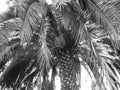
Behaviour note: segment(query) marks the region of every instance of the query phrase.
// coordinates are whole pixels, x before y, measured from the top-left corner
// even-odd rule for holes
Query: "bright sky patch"
[[[9,7],[7,3],[8,0],[0,0],[0,14],[4,13],[5,12],[9,9]]]

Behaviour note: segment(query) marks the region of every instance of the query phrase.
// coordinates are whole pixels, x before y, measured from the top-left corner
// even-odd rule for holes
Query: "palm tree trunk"
[[[67,51],[65,51],[61,49],[62,50],[58,50],[56,54],[57,58],[53,61],[57,61],[57,66],[59,69],[60,76],[61,82],[61,90],[78,90],[78,86],[76,82],[77,81],[76,78],[76,71],[77,73],[76,68],[79,64],[80,63],[76,60],[78,60],[75,55],[72,55],[71,52]]]

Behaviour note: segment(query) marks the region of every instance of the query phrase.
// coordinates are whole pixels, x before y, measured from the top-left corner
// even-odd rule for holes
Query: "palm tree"
[[[119,90],[120,86],[120,80],[119,51],[120,47],[119,40],[120,40],[119,33],[119,24],[120,24],[119,20],[120,0],[53,0],[53,4],[49,5],[43,0],[14,0],[15,5],[11,9],[11,16],[13,17],[8,20],[1,20],[0,27],[1,30],[0,35],[0,64],[1,72],[0,81],[1,89],[9,88],[15,90],[33,90],[34,87],[37,87],[38,90],[55,90],[55,80],[56,76],[60,77],[61,86],[61,90],[80,90],[81,74],[81,66],[83,66],[88,72],[92,79],[92,90]],[[50,80],[48,72],[52,70],[52,74]]]

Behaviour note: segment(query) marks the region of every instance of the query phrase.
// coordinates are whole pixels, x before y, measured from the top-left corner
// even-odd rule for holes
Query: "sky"
[[[0,14],[2,14],[8,11],[9,10],[9,6],[10,8],[13,4],[14,3],[9,0],[0,0]],[[46,0],[48,4],[52,4],[52,0]]]
[[[0,0],[0,14],[5,12],[9,9],[9,5],[7,5],[7,1],[9,0]]]
[[[47,0],[45,1],[49,4],[52,4],[52,0]]]
[[[0,0],[0,14],[2,14],[8,11],[9,10],[9,6],[10,8],[13,4],[14,3],[9,1],[11,0]]]

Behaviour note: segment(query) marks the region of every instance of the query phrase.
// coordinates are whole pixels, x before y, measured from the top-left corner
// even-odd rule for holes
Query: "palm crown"
[[[119,8],[120,0],[53,0],[53,4],[49,5],[43,0],[35,0],[37,1],[29,0],[15,0],[15,5],[11,9],[10,13],[11,13],[12,18],[1,20],[0,27],[1,31],[0,32],[0,66],[1,70],[0,83],[2,89],[7,88],[12,88],[16,90],[20,90],[24,88],[26,90],[32,90],[36,86],[40,90],[55,90],[55,78],[57,75],[60,77],[61,85],[61,90],[80,90],[81,74],[81,66],[85,67],[92,79],[93,84],[92,90],[108,90],[108,86],[112,90],[119,90],[120,80],[119,82],[120,77],[119,56],[119,50],[120,46],[119,42],[120,38],[119,33],[119,18],[120,6]],[[51,69],[52,71],[51,81],[47,78],[49,77],[48,73]]]

